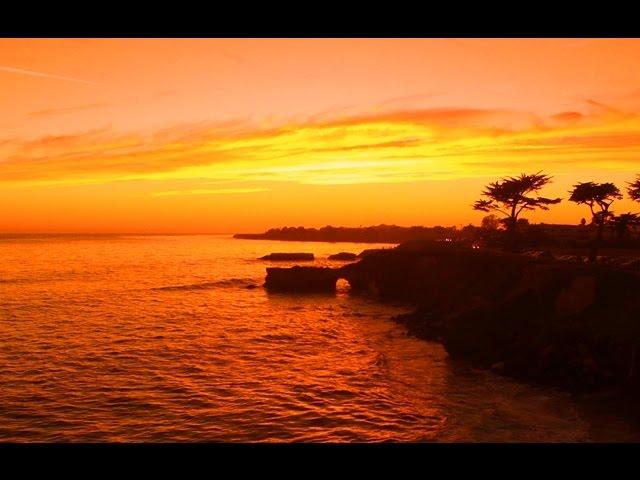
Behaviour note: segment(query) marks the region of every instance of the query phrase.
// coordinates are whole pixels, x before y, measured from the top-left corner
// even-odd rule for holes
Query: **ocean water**
[[[228,235],[192,236],[0,236],[0,441],[108,442],[175,441],[279,442],[302,441],[546,441],[639,440],[638,432],[616,411],[551,389],[522,384],[450,359],[440,345],[412,338],[389,317],[410,310],[410,305],[381,303],[370,297],[349,294],[348,285],[340,285],[335,295],[271,295],[262,288],[266,266],[275,265],[256,258],[275,251],[313,252],[318,259],[312,264],[340,265],[325,258],[330,254],[345,251],[356,252],[379,245],[234,240]]]

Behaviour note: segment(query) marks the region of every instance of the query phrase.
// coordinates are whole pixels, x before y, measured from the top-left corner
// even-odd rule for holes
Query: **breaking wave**
[[[247,278],[233,278],[211,282],[205,282],[189,284],[164,286],[152,288],[152,290],[159,291],[181,291],[202,290],[218,288],[254,288],[258,286],[258,284],[255,279]]]

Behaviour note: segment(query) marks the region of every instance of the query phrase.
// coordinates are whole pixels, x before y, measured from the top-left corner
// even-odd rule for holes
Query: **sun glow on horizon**
[[[0,95],[6,134],[0,138],[0,202],[6,212],[0,231],[118,231],[137,225],[145,231],[248,231],[289,224],[318,225],[324,223],[358,226],[365,223],[432,224],[465,224],[482,218],[468,206],[488,179],[542,169],[555,177],[549,193],[564,197],[571,184],[585,180],[618,182],[621,188],[640,171],[640,73],[624,68],[640,60],[640,41],[593,40],[582,46],[567,41],[451,40],[342,41],[344,59],[351,58],[357,64],[341,72],[331,70],[339,41],[169,41],[78,40],[0,40],[0,65],[7,63],[4,58],[30,44],[41,56],[25,72],[60,72],[46,77],[0,69],[0,91],[17,93]],[[547,222],[578,222],[582,215],[565,202],[537,217]],[[315,63],[282,65],[268,48],[273,43],[300,59],[299,42],[308,46],[305,59]],[[172,46],[190,72],[178,72],[162,67],[159,56],[165,46]],[[371,58],[395,66],[404,86],[395,85],[396,96],[389,99],[389,74],[372,67]],[[465,55],[472,47],[484,53],[493,48],[499,58],[517,57],[517,65],[508,68],[482,55],[464,64]],[[156,76],[142,76],[124,85],[121,68],[136,69],[135,61],[143,62]],[[249,63],[230,67],[224,56],[213,58],[223,50],[236,49]],[[548,63],[538,72],[524,55],[544,50]],[[323,78],[324,82],[302,81],[299,76],[305,69]],[[128,41],[133,51],[123,60],[114,55]],[[562,64],[572,54],[572,67],[581,69],[582,80]],[[246,81],[261,71],[266,80],[257,86]],[[75,59],[60,56],[73,45],[80,49]],[[147,99],[127,103],[126,97],[144,91]],[[543,108],[532,107],[525,94],[538,98]],[[425,84],[444,94],[420,94]],[[115,72],[102,78],[100,61]],[[220,103],[207,114],[199,104]],[[491,76],[473,69],[483,61]],[[238,96],[241,91],[255,99],[255,106]],[[627,199],[618,204],[625,211],[635,208]],[[406,65],[392,55],[395,51],[407,55]],[[213,55],[205,67],[197,63],[206,54]],[[354,106],[335,107],[352,96]],[[474,71],[477,82],[460,83]],[[90,79],[75,87],[69,78]],[[163,84],[165,94],[147,94]],[[612,50],[620,57],[605,63]],[[93,51],[100,66],[88,62]],[[277,117],[260,114],[265,108]],[[559,95],[573,86],[575,92]]]

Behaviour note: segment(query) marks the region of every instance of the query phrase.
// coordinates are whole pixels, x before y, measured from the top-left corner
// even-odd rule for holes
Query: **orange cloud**
[[[221,123],[202,123],[179,125],[149,133],[116,133],[108,129],[94,130],[72,135],[49,136],[17,142],[6,140],[4,148],[11,150],[0,165],[1,182],[27,184],[52,183],[95,183],[136,179],[150,180],[185,179],[220,181],[286,181],[311,184],[334,184],[412,182],[419,180],[491,175],[511,172],[512,168],[535,164],[537,168],[552,167],[561,171],[571,165],[632,165],[640,151],[640,118],[628,114],[563,112],[544,119],[529,113],[497,109],[466,109],[452,108],[396,111],[355,115],[331,121],[313,121],[262,129],[245,119]]]
[[[585,117],[582,113],[573,111],[566,111],[568,112],[563,112],[553,115],[552,118],[561,122],[572,123],[577,122],[581,120]]]
[[[253,193],[270,191],[268,188],[202,188],[198,189],[178,190],[173,190],[154,192],[153,195],[158,196],[189,195],[208,195],[231,194]]]

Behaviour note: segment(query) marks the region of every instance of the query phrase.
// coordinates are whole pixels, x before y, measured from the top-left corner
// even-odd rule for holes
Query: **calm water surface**
[[[637,431],[610,409],[597,408],[554,390],[524,385],[450,360],[440,345],[411,338],[389,318],[411,307],[399,304],[382,304],[366,297],[350,295],[344,284],[335,295],[270,295],[261,287],[268,264],[256,258],[274,251],[314,252],[317,264],[340,264],[326,260],[328,254],[378,247],[374,245],[235,240],[227,236],[0,236],[0,441],[544,441],[639,440]]]

